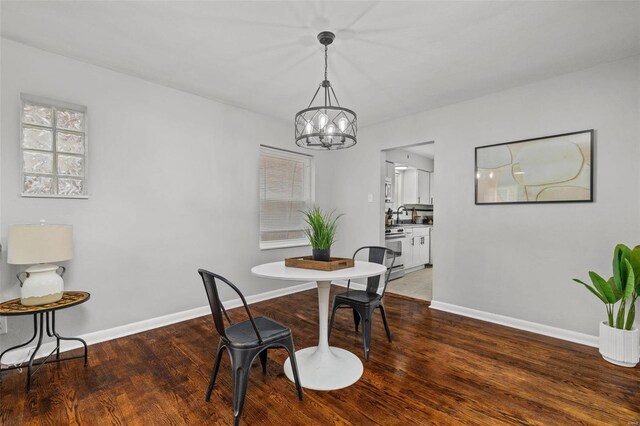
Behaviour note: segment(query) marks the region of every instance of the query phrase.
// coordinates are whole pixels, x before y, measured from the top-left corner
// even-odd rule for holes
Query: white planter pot
[[[640,330],[634,327],[630,330],[623,330],[610,327],[606,321],[600,322],[599,351],[605,360],[616,365],[627,367],[635,367],[638,363],[640,359]]]

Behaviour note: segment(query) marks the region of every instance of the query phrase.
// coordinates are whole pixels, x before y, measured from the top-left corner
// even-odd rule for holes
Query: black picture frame
[[[518,204],[539,204],[562,203],[586,203],[594,201],[594,165],[595,161],[594,150],[595,129],[579,131],[552,135],[495,144],[480,146],[475,148],[474,170],[475,205]],[[479,185],[482,177],[481,170],[486,171],[486,168],[479,168],[478,163],[478,155],[481,150],[510,145],[528,143],[550,139],[569,137],[583,134],[589,134],[588,146],[589,152],[589,160],[587,165],[583,156],[583,161],[580,166],[580,170],[576,177],[583,173],[583,168],[588,167],[589,179],[588,198],[573,199],[531,200],[503,201],[499,200],[493,201],[479,200]],[[546,189],[561,187],[563,185],[556,185],[563,182],[548,183],[549,186],[539,191],[538,196]],[[527,186],[532,187],[545,186],[543,185],[523,185],[525,193],[528,196]],[[512,176],[514,166],[520,163],[515,163],[512,156],[512,162],[502,167],[512,166]],[[580,186],[579,189],[587,189]],[[497,195],[498,189],[495,190]],[[553,141],[548,142],[553,143]]]

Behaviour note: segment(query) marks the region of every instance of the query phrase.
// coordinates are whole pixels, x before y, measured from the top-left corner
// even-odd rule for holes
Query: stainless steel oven
[[[385,229],[385,245],[388,249],[392,250],[395,255],[395,261],[391,270],[390,279],[392,280],[404,276],[404,259],[403,261],[404,244],[406,244],[406,235],[403,228],[397,227],[393,228],[389,228]],[[394,257],[388,252],[385,262],[386,267],[390,267]]]

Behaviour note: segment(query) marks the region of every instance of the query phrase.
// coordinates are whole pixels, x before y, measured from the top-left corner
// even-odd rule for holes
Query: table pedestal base
[[[331,285],[331,281],[317,281],[318,290],[319,332],[318,346],[310,347],[296,351],[296,358],[301,384],[305,388],[316,390],[335,390],[349,386],[358,381],[363,372],[363,364],[357,356],[346,350],[336,347],[330,347],[328,343],[328,317],[329,297]],[[287,359],[284,366],[285,373],[290,380],[294,381],[290,360]]]
[[[334,390],[344,388],[351,385],[359,380],[363,372],[363,364],[357,356],[350,352],[341,348],[333,347],[322,348],[315,346],[296,351],[296,359],[298,367],[301,384],[304,388],[315,390]],[[294,382],[290,359],[288,358],[284,365],[284,370],[287,377]]]

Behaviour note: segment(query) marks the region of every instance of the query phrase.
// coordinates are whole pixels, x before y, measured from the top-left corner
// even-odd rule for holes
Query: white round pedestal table
[[[298,268],[286,267],[282,261],[254,266],[251,271],[254,275],[262,277],[295,281],[316,281],[318,289],[319,331],[318,345],[296,351],[296,358],[301,383],[303,387],[315,390],[334,390],[346,387],[356,382],[361,376],[363,372],[363,364],[355,354],[341,348],[330,347],[328,343],[328,312],[331,281],[369,277],[386,273],[386,267],[380,264],[363,261],[355,261],[354,267],[331,271],[323,271]],[[285,373],[290,380],[294,381],[290,359],[287,359],[284,366]]]

